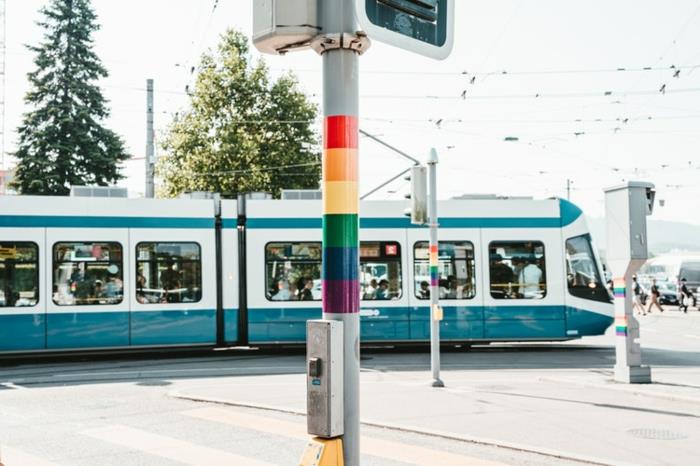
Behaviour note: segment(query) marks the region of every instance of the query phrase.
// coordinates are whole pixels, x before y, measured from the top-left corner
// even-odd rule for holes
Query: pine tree
[[[251,63],[248,38],[239,32],[229,30],[222,37],[217,52],[204,54],[199,67],[195,85],[191,92],[191,108],[175,118],[162,142],[166,155],[159,160],[158,173],[164,182],[160,194],[170,197],[189,191],[213,191],[228,196],[254,191],[266,191],[278,197],[282,189],[318,189],[321,175],[320,152],[314,127],[318,110],[299,89],[296,78],[288,74],[272,81],[264,62]]]
[[[37,24],[45,29],[44,40],[37,46],[28,46],[29,50],[37,54],[34,62],[37,69],[27,74],[31,87],[24,100],[33,109],[24,115],[22,123],[18,129],[19,139],[18,150],[14,155],[18,160],[13,187],[23,194],[68,195],[71,185],[91,185],[106,186],[123,178],[119,171],[121,163],[128,158],[121,138],[101,124],[109,115],[106,101],[96,83],[100,79],[107,77],[108,73],[93,50],[93,33],[100,28],[89,0],[51,0],[50,4],[41,10],[44,19]]]

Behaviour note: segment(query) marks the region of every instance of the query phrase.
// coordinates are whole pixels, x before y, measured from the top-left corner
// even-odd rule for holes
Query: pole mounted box
[[[309,320],[307,324],[307,426],[309,434],[325,438],[333,438],[344,434],[344,388],[343,341],[343,323],[339,321],[321,320]]]
[[[641,265],[648,257],[647,221],[646,217],[652,214],[655,196],[654,185],[650,183],[632,181],[605,190],[606,225],[607,235],[606,257],[611,266],[614,262],[620,264],[619,268],[625,269],[628,263],[634,262]],[[625,271],[612,269],[614,273],[621,276]]]
[[[356,0],[356,13],[360,24],[371,40],[376,40],[435,59],[444,59],[448,57],[452,50],[454,42],[455,0]]]
[[[283,54],[289,51],[306,49],[310,47],[311,40],[320,34],[321,28],[319,24],[318,5],[319,0],[253,0],[253,43],[258,50],[263,53],[277,55]]]

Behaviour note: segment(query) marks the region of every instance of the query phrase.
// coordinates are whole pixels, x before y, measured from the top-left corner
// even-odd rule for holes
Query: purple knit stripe
[[[322,304],[324,313],[335,314],[354,314],[359,313],[360,299],[360,287],[359,280],[324,280],[322,288],[323,296]]]

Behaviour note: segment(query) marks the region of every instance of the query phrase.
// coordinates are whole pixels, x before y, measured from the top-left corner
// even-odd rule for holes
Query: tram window
[[[0,307],[28,307],[35,306],[38,302],[39,292],[38,247],[35,243],[19,242],[2,242],[0,246]]]
[[[401,255],[400,244],[396,242],[362,242],[360,246],[360,273],[361,295],[363,300],[395,300],[400,299],[402,292],[401,263]]]
[[[567,239],[566,244],[567,283],[570,294],[580,298],[604,302],[611,302],[611,297],[601,277],[593,251],[589,234]]]
[[[266,296],[269,301],[321,301],[321,266],[322,256],[321,242],[277,242],[267,244],[265,250]]]
[[[493,242],[489,244],[490,266],[490,288],[491,296],[496,299],[543,299],[546,295],[546,271],[544,245],[540,242],[530,241],[511,241],[509,242]]]
[[[97,242],[73,242],[69,243],[55,243],[53,250],[54,254],[53,267],[53,302],[60,306],[83,305],[109,305],[122,303],[123,297],[123,270],[122,247],[119,243]]]
[[[193,303],[201,301],[202,297],[202,275],[201,248],[199,244],[188,242],[159,242],[155,243],[139,243],[136,248],[136,300],[142,304]]]
[[[474,248],[472,242],[462,241],[440,241],[438,249],[439,265],[439,298],[445,300],[470,299],[474,298],[476,291]],[[430,299],[430,279],[429,242],[419,242],[414,245],[414,288],[415,296],[419,299]]]

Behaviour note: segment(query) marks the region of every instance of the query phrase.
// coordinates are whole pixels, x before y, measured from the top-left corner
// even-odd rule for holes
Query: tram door
[[[220,246],[221,262],[221,275],[217,278],[222,281],[222,297],[221,309],[216,312],[223,312],[223,324],[220,319],[216,325],[223,325],[223,329],[218,329],[219,333],[223,332],[223,341],[228,344],[247,344],[247,320],[241,320],[241,314],[244,310],[240,309],[239,292],[245,293],[245,281],[241,280],[239,264],[239,233],[237,228],[238,214],[236,201],[221,201],[221,209],[222,225]]]
[[[485,326],[485,338],[492,340],[507,339],[532,339],[563,338],[566,334],[566,315],[564,303],[563,261],[561,242],[561,231],[557,229],[483,229],[482,255],[488,259],[484,264],[483,287],[485,294],[484,320]]]
[[[441,339],[459,341],[482,338],[484,333],[483,304],[483,291],[481,287],[480,268],[482,261],[479,229],[449,228],[442,228],[439,233],[439,259],[438,280],[441,306],[443,310],[443,319],[441,323]],[[411,318],[411,338],[425,340],[430,338],[430,321],[429,306],[430,292],[429,245],[429,232],[427,228],[408,229],[409,268],[411,275],[409,287]]]
[[[46,330],[46,304],[51,295],[46,291],[45,278],[41,271],[45,269],[45,259],[42,254],[45,242],[45,230],[41,228],[1,228],[0,233],[0,352],[38,350],[45,348]]]

